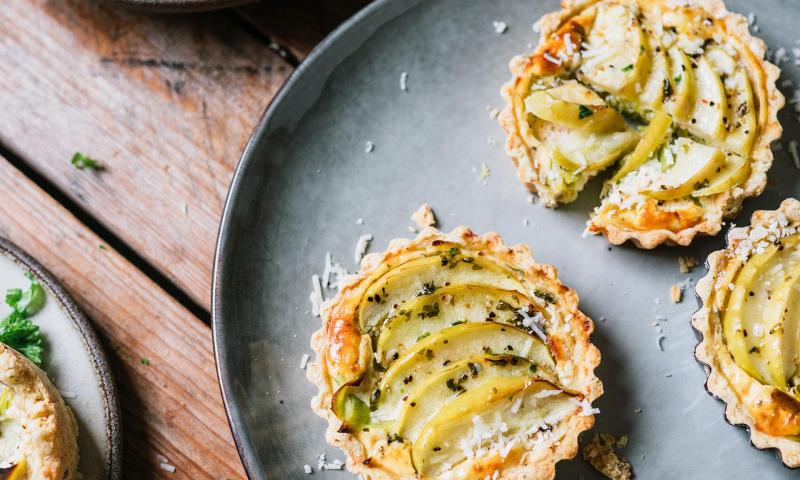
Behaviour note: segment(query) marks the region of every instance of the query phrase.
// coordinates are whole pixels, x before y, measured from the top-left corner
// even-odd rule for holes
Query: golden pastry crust
[[[629,240],[639,247],[650,249],[662,244],[689,245],[696,235],[714,235],[719,232],[723,220],[734,216],[740,211],[743,199],[762,194],[766,184],[766,173],[774,159],[769,144],[780,137],[782,130],[776,114],[784,104],[784,98],[774,85],[780,73],[778,68],[764,59],[765,43],[748,32],[747,18],[727,10],[722,0],[691,0],[690,4],[707,12],[713,20],[709,28],[720,30],[724,39],[734,45],[753,87],[755,103],[758,109],[757,122],[759,129],[749,155],[751,169],[749,177],[736,187],[704,199],[702,206],[690,200],[664,202],[648,201],[635,208],[617,208],[604,200],[587,224],[587,233],[602,234],[613,244],[621,244]],[[550,207],[574,200],[588,177],[579,178],[570,191],[555,196],[541,181],[542,175],[537,157],[541,144],[519,125],[525,115],[521,96],[528,94],[531,75],[552,75],[563,73],[573,65],[575,59],[565,60],[559,67],[547,61],[545,55],[555,59],[560,47],[557,43],[568,33],[573,43],[579,44],[592,20],[590,7],[602,3],[636,4],[643,9],[673,10],[687,3],[661,0],[646,3],[636,0],[563,0],[561,11],[545,15],[538,23],[541,32],[539,46],[531,56],[518,56],[511,60],[510,67],[513,77],[501,90],[506,105],[498,118],[507,135],[506,150],[516,164],[518,177],[532,193],[538,193],[543,204]]]
[[[25,457],[28,478],[55,480],[65,480],[78,478],[77,424],[71,411],[65,404],[61,396],[46,374],[25,357],[6,345],[0,343],[0,383],[11,390],[11,405],[7,411],[12,413],[21,426],[18,451]]]
[[[773,448],[778,450],[783,463],[790,467],[800,467],[800,441],[786,437],[789,435],[800,436],[800,403],[789,395],[770,385],[763,384],[751,376],[735,362],[727,347],[722,328],[720,308],[725,306],[723,300],[714,298],[716,293],[724,293],[729,287],[720,279],[725,268],[736,259],[739,248],[750,248],[748,235],[752,227],[761,226],[768,229],[785,217],[789,228],[800,226],[800,202],[794,199],[787,199],[775,211],[757,211],[752,215],[750,227],[734,228],[728,233],[728,248],[710,254],[707,260],[708,272],[697,284],[696,293],[702,307],[692,316],[692,326],[703,336],[695,351],[695,357],[707,367],[708,377],[706,384],[707,390],[726,404],[725,415],[729,423],[736,425],[744,425],[748,428],[752,444],[759,449]]]
[[[320,390],[312,402],[312,409],[328,421],[327,442],[340,448],[346,453],[348,469],[369,479],[413,479],[433,477],[417,474],[412,464],[406,443],[387,441],[387,432],[377,427],[355,436],[332,411],[333,396],[337,388],[365,369],[368,361],[358,348],[370,340],[369,335],[360,333],[355,308],[374,274],[390,264],[394,265],[453,246],[472,252],[481,252],[482,258],[510,267],[529,285],[553,293],[559,302],[553,306],[562,323],[548,331],[549,349],[555,362],[560,386],[580,396],[588,405],[602,394],[602,384],[593,373],[600,360],[600,353],[588,339],[594,328],[593,322],[578,309],[578,295],[558,281],[556,268],[536,263],[529,248],[524,245],[507,246],[496,232],[480,236],[465,227],[458,227],[448,234],[427,227],[414,240],[394,239],[384,253],[367,255],[361,262],[361,271],[344,282],[337,297],[325,304],[321,310],[322,328],[312,335],[311,345],[317,357],[308,367],[308,377]],[[552,433],[544,439],[527,441],[503,456],[495,449],[457,464],[437,477],[442,479],[479,478],[499,472],[499,479],[549,479],[555,476],[555,464],[560,460],[574,457],[578,450],[577,435],[594,425],[593,414],[579,415],[574,413],[552,426]]]

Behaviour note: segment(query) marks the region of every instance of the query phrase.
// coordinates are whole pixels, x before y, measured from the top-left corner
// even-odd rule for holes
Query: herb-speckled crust
[[[772,395],[777,389],[771,386],[760,383],[735,363],[726,346],[719,316],[712,312],[713,304],[712,296],[718,289],[727,287],[716,283],[717,275],[724,270],[730,258],[730,253],[738,246],[737,233],[747,231],[749,227],[742,227],[732,230],[728,235],[728,245],[726,249],[711,253],[707,260],[708,274],[697,282],[696,293],[702,307],[692,316],[692,326],[703,336],[695,351],[696,359],[707,367],[708,377],[706,384],[707,390],[726,404],[725,416],[730,424],[747,426],[752,444],[759,449],[773,448],[778,450],[782,462],[792,468],[800,466],[800,442],[779,436],[770,435],[758,429],[752,411],[763,411],[768,413],[772,408]],[[773,222],[783,213],[791,226],[800,225],[800,201],[793,199],[786,199],[775,211],[756,211],[751,217],[751,226],[761,225],[766,226]]]
[[[748,60],[744,64],[754,89],[754,97],[759,109],[757,120],[760,130],[750,152],[751,174],[744,183],[726,192],[718,194],[702,211],[702,221],[677,231],[666,229],[633,229],[624,227],[595,213],[587,224],[587,232],[604,235],[611,243],[619,245],[629,240],[639,247],[650,249],[662,244],[689,245],[696,235],[716,235],[721,228],[723,220],[734,216],[740,211],[743,199],[760,195],[766,186],[766,174],[774,159],[769,145],[780,137],[782,129],[776,115],[786,101],[775,85],[780,73],[779,68],[764,59],[766,49],[764,41],[749,34],[747,18],[726,10],[723,0],[691,0],[687,2],[677,2],[673,0],[620,0],[620,3],[635,3],[667,9],[686,4],[702,8],[713,16],[715,28],[723,28],[725,37],[733,42],[739,52]],[[531,192],[539,194],[543,204],[554,208],[560,203],[574,200],[576,194],[567,198],[554,198],[539,186],[535,149],[528,148],[517,127],[513,106],[514,89],[533,68],[533,60],[546,44],[547,40],[571,18],[580,18],[581,11],[604,0],[563,0],[561,11],[546,15],[539,21],[540,45],[534,55],[514,57],[509,65],[513,78],[500,90],[507,104],[498,118],[507,134],[506,150],[516,164],[518,177]],[[663,214],[656,207],[653,215]]]
[[[61,396],[46,374],[25,357],[4,344],[0,344],[0,383],[12,390],[12,407],[23,428],[20,437],[19,451],[25,456],[27,463],[27,478],[51,480],[68,480],[78,478],[77,424],[70,409],[66,406]]]
[[[602,394],[602,384],[593,373],[600,360],[600,353],[588,339],[594,328],[593,322],[578,309],[578,295],[559,282],[554,266],[536,263],[529,248],[524,245],[507,246],[496,232],[480,236],[465,227],[460,227],[447,234],[426,227],[414,240],[394,239],[384,253],[367,255],[361,262],[361,271],[345,281],[336,297],[324,305],[321,312],[322,328],[313,334],[311,344],[317,358],[308,366],[308,377],[320,390],[310,405],[317,414],[328,420],[327,441],[347,453],[347,469],[368,479],[409,479],[430,478],[418,475],[413,468],[408,450],[401,442],[388,443],[386,432],[377,428],[359,438],[341,429],[342,423],[331,410],[333,392],[352,375],[364,367],[355,350],[362,341],[369,341],[369,334],[362,335],[358,329],[354,307],[365,288],[370,275],[386,265],[441,250],[442,245],[453,245],[466,250],[483,253],[486,258],[511,267],[533,287],[545,289],[557,297],[559,313],[569,324],[572,334],[556,331],[549,334],[549,343],[561,385],[591,402]],[[552,479],[555,475],[555,464],[560,460],[574,457],[578,449],[577,436],[593,425],[594,416],[574,414],[556,424],[550,437],[535,444],[530,440],[504,458],[494,449],[482,457],[466,460],[440,475],[440,479],[480,478],[498,471],[500,479]]]

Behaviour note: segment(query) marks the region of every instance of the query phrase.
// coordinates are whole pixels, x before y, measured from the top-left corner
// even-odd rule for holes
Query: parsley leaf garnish
[[[682,80],[682,74],[676,75],[673,79],[676,85],[680,84]]]
[[[627,72],[633,70],[634,66],[633,64],[630,64],[621,69],[623,72]]]
[[[36,364],[40,365],[42,361],[43,345],[43,340],[38,326],[33,323],[29,318],[37,313],[44,307],[45,299],[45,292],[36,279],[29,275],[31,286],[26,291],[16,288],[10,289],[6,292],[5,301],[12,309],[10,313],[0,321],[0,341],[17,350]]]
[[[583,119],[589,117],[593,115],[593,111],[591,109],[584,105],[579,105],[579,119]]]
[[[78,170],[89,169],[97,171],[103,170],[104,166],[97,161],[80,152],[76,152],[71,159],[71,165]]]

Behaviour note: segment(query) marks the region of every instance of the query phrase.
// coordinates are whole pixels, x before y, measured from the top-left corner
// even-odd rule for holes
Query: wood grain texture
[[[203,306],[209,307],[212,259],[221,209],[234,167],[251,131],[271,97],[289,73],[291,68],[262,42],[244,31],[241,20],[233,14],[159,15],[121,9],[101,2],[83,1],[11,0],[0,2],[0,100],[4,113],[0,117],[0,142],[50,180]],[[101,173],[75,170],[68,161],[77,150],[103,162],[108,169]]]
[[[124,431],[124,471],[127,478],[209,479],[243,478],[244,474],[232,440],[222,404],[215,372],[210,330],[122,257],[108,247],[100,248],[101,240],[49,196],[30,181],[0,156],[0,233],[26,250],[54,274],[88,316],[104,341],[119,391]],[[171,474],[161,468],[162,456],[178,469]],[[149,365],[142,364],[143,357],[149,360]]]
[[[368,4],[371,0],[297,0],[290,2],[283,0],[264,0],[238,9],[239,13],[255,27],[278,45],[288,50],[295,59],[301,60],[329,33],[346,19]]]

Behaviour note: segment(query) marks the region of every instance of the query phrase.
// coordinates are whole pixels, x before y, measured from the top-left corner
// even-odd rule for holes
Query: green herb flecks
[[[424,332],[423,334],[419,335],[416,339],[417,343],[418,342],[430,336],[430,332]]]
[[[440,312],[438,301],[433,303],[424,305],[421,312],[417,316],[423,319],[429,318],[433,318],[438,316]]]
[[[21,353],[38,365],[42,363],[43,340],[38,326],[29,319],[44,307],[46,297],[44,289],[32,275],[27,274],[31,283],[28,289],[23,290],[16,288],[10,289],[6,292],[5,303],[11,307],[11,311],[0,323],[0,341]]]
[[[579,119],[583,119],[592,116],[594,112],[588,107],[584,105],[579,105]]]
[[[88,169],[98,171],[103,170],[104,166],[96,160],[95,160],[80,152],[76,152],[71,159],[70,164],[75,168],[79,170]]]
[[[149,366],[151,363],[149,359],[144,357],[143,356],[140,360],[140,362],[142,365]]]
[[[539,289],[535,289],[534,294],[535,296],[544,300],[548,303],[553,304],[557,304],[555,296],[551,293],[543,291]]]
[[[623,73],[624,72],[627,72],[633,70],[634,66],[633,64],[630,64],[622,68]]]
[[[679,74],[673,78],[675,84],[678,85],[681,83],[682,79],[682,74]]]

